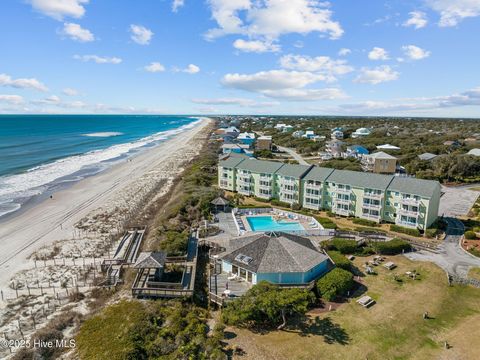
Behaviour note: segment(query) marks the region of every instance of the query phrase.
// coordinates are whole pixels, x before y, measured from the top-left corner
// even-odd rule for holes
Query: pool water
[[[293,231],[304,230],[304,228],[301,224],[297,222],[277,221],[271,216],[262,216],[248,217],[247,215],[247,220],[252,230],[257,232],[266,231]]]

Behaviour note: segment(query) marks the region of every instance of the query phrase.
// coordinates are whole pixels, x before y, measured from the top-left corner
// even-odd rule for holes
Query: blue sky
[[[477,38],[480,31],[480,0],[341,0],[337,1],[289,0],[3,0],[0,6],[0,113],[143,113],[176,114],[272,114],[434,116],[463,116],[480,117],[480,46]]]

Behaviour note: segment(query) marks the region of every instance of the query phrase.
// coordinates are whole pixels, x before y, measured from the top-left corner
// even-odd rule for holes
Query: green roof
[[[388,188],[388,190],[393,191],[401,192],[420,196],[429,198],[432,197],[435,192],[440,191],[440,184],[438,181],[430,180],[426,180],[413,178],[403,177],[395,177]]]
[[[326,168],[320,167],[315,166],[307,173],[303,179],[306,180],[311,180],[323,182],[329,177],[334,170],[334,169],[330,168]]]
[[[282,167],[284,164],[280,162],[266,161],[259,160],[253,159],[246,159],[234,167],[237,169],[246,170],[255,173],[263,173],[272,174],[276,173],[278,169]]]
[[[282,176],[300,178],[309,170],[310,166],[305,165],[291,164],[284,164],[277,172],[277,174]]]
[[[350,185],[353,187],[367,188],[381,190],[385,190],[392,180],[394,176],[383,175],[370,173],[361,172],[345,170],[335,170],[327,179],[329,183],[334,183]]]
[[[235,167],[243,161],[246,159],[239,157],[228,157],[227,159],[219,161],[219,165],[220,167],[229,168],[233,168]]]

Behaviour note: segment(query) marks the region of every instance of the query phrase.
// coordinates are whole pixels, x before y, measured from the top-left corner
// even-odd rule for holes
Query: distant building
[[[375,147],[379,150],[394,150],[392,151],[400,150],[400,147],[395,146],[390,144],[383,144],[385,145],[380,145]]]
[[[282,128],[282,132],[285,133],[292,131],[293,131],[294,127],[290,125],[286,125]]]
[[[457,140],[448,140],[443,143],[443,145],[456,148],[461,146],[460,142]]]
[[[369,154],[369,150],[364,147],[360,145],[352,145],[347,147],[346,156],[352,157],[356,157],[358,158]]]
[[[303,138],[312,139],[315,137],[316,137],[316,135],[313,130],[307,130],[302,136]]]
[[[293,132],[292,136],[296,138],[298,138],[302,137],[305,133],[305,132],[301,130],[296,130],[298,131]]]
[[[473,149],[472,149],[466,154],[476,156],[480,156],[480,148],[475,148]]]
[[[352,134],[352,138],[356,138],[368,136],[371,134],[371,130],[367,128],[359,128],[353,133]]]
[[[254,142],[256,137],[254,133],[250,133],[246,132],[244,133],[240,133],[237,138],[238,141],[244,144],[249,145],[251,146]]]
[[[257,150],[271,150],[272,148],[272,136],[261,136],[257,139],[255,147],[256,149]]]
[[[331,133],[331,138],[335,140],[339,140],[344,138],[344,134],[343,131],[337,130],[336,130]]]
[[[337,140],[332,140],[328,142],[325,144],[326,152],[330,154],[331,156],[336,158],[341,157],[342,157],[344,145],[345,144],[343,141]]]
[[[262,281],[268,281],[275,284],[284,285],[294,284],[298,285],[307,284],[317,279],[330,270],[332,264],[328,257],[322,252],[307,238],[281,232],[268,232],[234,240],[243,245],[224,255],[220,255],[222,263],[222,272],[234,275],[252,284],[256,284]]]
[[[421,160],[426,161],[430,161],[436,158],[437,156],[436,154],[429,153],[425,153],[418,155],[418,157]]]
[[[283,123],[278,123],[280,124],[276,124],[274,127],[275,129],[280,130],[287,126],[287,125]]]
[[[362,158],[362,164],[365,170],[381,174],[393,174],[396,172],[397,158],[386,153],[382,152],[377,152],[370,155],[367,155]]]
[[[220,128],[215,131],[216,134],[221,134],[231,136],[236,138],[240,132],[240,130],[234,126],[229,126],[231,127],[224,128]]]
[[[245,154],[248,156],[253,156],[253,151],[249,150],[249,145],[243,144],[223,144],[222,147],[222,153],[225,154],[234,153],[241,154]]]

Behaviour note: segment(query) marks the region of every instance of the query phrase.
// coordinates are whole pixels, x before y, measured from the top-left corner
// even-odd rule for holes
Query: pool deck
[[[242,215],[241,218],[247,232],[254,232],[277,231],[281,231],[282,229],[256,230],[252,229],[249,222],[247,218],[260,217],[273,217],[276,221],[280,221],[284,223],[295,223],[299,224],[303,228],[297,230],[303,230],[322,229],[322,227],[314,226],[311,222],[312,220],[307,216],[300,214],[289,213],[279,211],[281,212],[274,212],[267,214],[264,213],[262,214]],[[294,214],[293,216],[298,218],[292,218],[287,215],[289,214]]]

